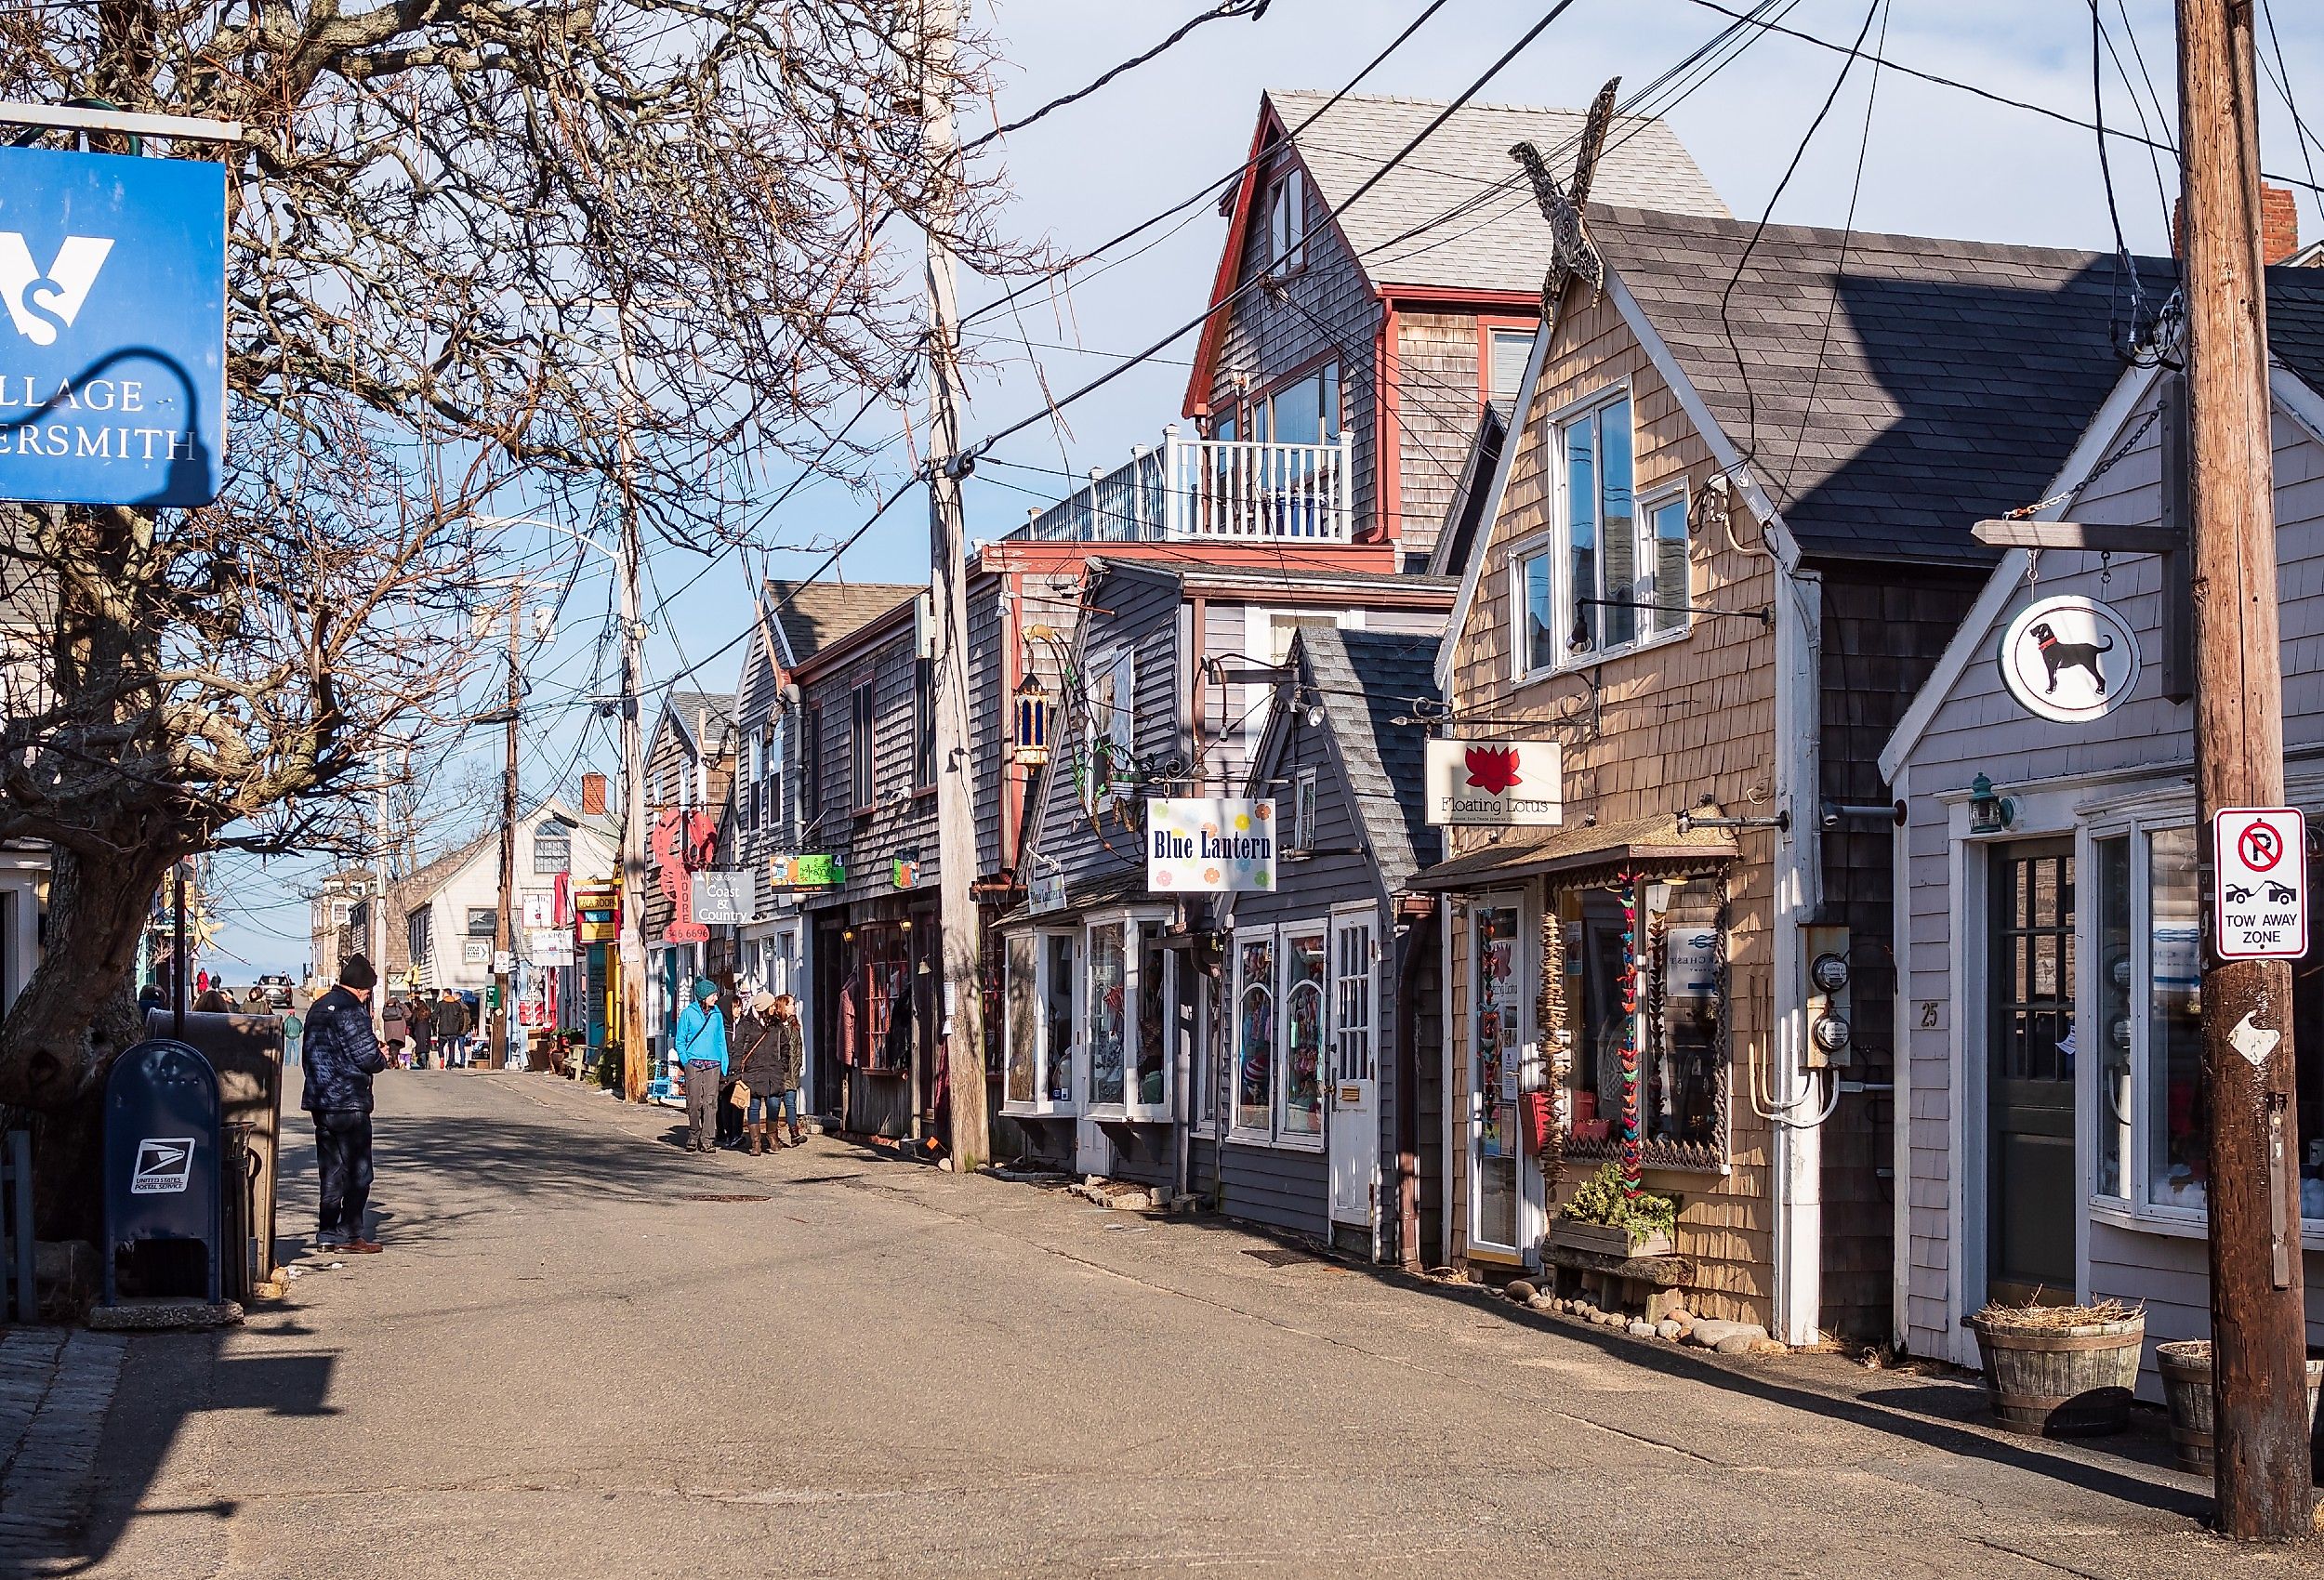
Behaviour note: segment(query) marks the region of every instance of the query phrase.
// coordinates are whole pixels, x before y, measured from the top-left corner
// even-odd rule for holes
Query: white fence
[[[1308,444],[1186,439],[1168,428],[1160,449],[1136,451],[1129,462],[1110,472],[1092,471],[1089,481],[1034,517],[1011,537],[1056,541],[1164,541],[1185,540],[1348,543],[1353,534],[1352,444],[1346,434],[1332,441]]]

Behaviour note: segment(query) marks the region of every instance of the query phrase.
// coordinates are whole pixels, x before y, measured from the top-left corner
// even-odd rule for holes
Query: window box
[[[1552,1243],[1569,1249],[1625,1259],[1670,1254],[1673,1248],[1670,1237],[1658,1231],[1640,1233],[1617,1226],[1585,1222],[1560,1215],[1552,1217],[1550,1232]]]

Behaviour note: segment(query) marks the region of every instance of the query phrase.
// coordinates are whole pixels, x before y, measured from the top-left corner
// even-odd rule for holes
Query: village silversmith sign
[[[2008,624],[1997,655],[2003,683],[2014,699],[2034,716],[2057,722],[2077,723],[2098,720],[2120,706],[2134,688],[2141,667],[2137,639],[2127,622],[2108,606],[2083,596],[2059,596],[2035,601]]]
[[[1556,826],[1562,823],[1562,753],[1557,742],[1429,740],[1426,744],[1427,821],[1432,825]]]
[[[1255,891],[1274,888],[1274,801],[1271,798],[1149,798],[1147,806],[1148,888],[1154,893]]]

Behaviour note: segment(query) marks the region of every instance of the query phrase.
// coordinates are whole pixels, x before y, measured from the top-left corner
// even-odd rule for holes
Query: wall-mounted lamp
[[[1970,799],[1971,831],[1975,834],[1995,834],[2006,830],[2014,822],[2016,809],[2014,799],[1997,795],[1990,779],[1981,771],[1973,781]]]
[[[1027,674],[1014,691],[1015,738],[1012,757],[1017,766],[1041,766],[1050,761],[1050,729],[1054,706],[1053,695],[1037,675]]]

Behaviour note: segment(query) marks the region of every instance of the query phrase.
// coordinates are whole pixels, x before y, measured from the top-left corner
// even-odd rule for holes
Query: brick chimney
[[[2261,187],[2262,261],[2270,265],[2283,262],[2300,249],[2299,220],[2294,193],[2289,189],[2264,182]],[[2172,256],[2178,257],[2184,257],[2184,233],[2180,200],[2173,200],[2172,218]]]
[[[603,817],[607,809],[607,777],[602,773],[589,772],[583,775],[581,783],[582,815],[591,817]]]

